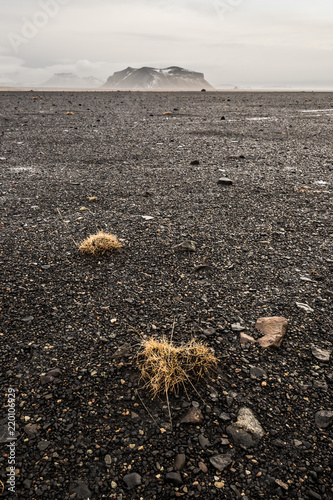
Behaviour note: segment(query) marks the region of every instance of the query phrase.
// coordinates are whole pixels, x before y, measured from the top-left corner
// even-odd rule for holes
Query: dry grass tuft
[[[217,359],[209,348],[205,345],[193,339],[186,343],[176,346],[171,342],[164,338],[157,340],[152,337],[142,343],[142,349],[138,355],[138,364],[141,371],[141,377],[147,381],[145,386],[149,387],[154,397],[159,393],[165,393],[172,392],[177,393],[180,385],[184,385],[194,379],[197,380],[201,378],[217,366]]]
[[[111,251],[119,250],[122,246],[118,239],[115,235],[108,233],[103,232],[105,231],[101,231],[96,234],[92,235],[87,238],[80,244],[79,249],[83,254],[90,254],[95,256],[104,254]]]

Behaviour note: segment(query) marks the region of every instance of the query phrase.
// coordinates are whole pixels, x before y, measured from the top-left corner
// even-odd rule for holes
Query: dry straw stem
[[[167,395],[171,392],[177,393],[180,385],[184,385],[192,379],[201,379],[211,370],[215,369],[217,365],[217,359],[209,348],[205,345],[193,339],[188,342],[176,346],[165,338],[157,340],[152,337],[142,343],[142,349],[138,354],[138,365],[141,371],[141,377],[146,380],[146,387],[149,387],[154,397],[161,392]]]
[[[99,255],[103,255],[107,252],[118,250],[122,247],[122,245],[116,236],[110,233],[106,233],[103,231],[99,231],[97,234],[91,235],[87,238],[80,244],[79,249],[83,254]]]

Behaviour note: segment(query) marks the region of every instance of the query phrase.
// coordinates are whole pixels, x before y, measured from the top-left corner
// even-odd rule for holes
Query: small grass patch
[[[96,234],[92,235],[87,238],[79,245],[79,249],[81,253],[86,254],[94,255],[95,256],[99,255],[103,255],[108,252],[119,250],[122,246],[117,237],[110,233],[106,233],[103,231],[101,231]]]
[[[154,398],[158,393],[163,393],[167,395],[172,392],[177,393],[180,385],[184,385],[193,380],[198,380],[217,367],[217,360],[210,348],[194,339],[176,346],[165,338],[157,340],[152,337],[142,343],[142,348],[138,355],[137,359],[142,379],[146,380],[146,385],[151,391]]]

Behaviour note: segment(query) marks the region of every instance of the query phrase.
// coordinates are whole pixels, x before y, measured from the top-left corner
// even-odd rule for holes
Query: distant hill
[[[204,78],[204,74],[184,69],[179,67],[174,66],[164,69],[160,69],[147,67],[143,67],[138,69],[129,67],[122,71],[116,72],[109,77],[104,87],[107,88],[117,90],[200,90],[204,89],[209,90],[215,90]]]
[[[93,77],[85,77],[83,78],[73,73],[57,73],[52,76],[49,80],[42,85],[44,87],[57,88],[88,89],[97,88],[101,86],[103,82]]]

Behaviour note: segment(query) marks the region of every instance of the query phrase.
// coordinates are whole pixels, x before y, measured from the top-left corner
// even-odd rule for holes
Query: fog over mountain
[[[204,88],[207,90],[215,90],[205,79],[203,73],[196,72],[175,66],[172,66],[164,69],[150,68],[151,67],[133,68],[129,67],[122,71],[116,72],[109,78],[104,86],[105,88],[121,90],[200,90]]]
[[[74,73],[56,73],[48,80],[43,84],[42,83],[42,87],[50,88],[54,88],[83,89],[91,89],[96,88],[101,86],[103,82],[100,80],[92,76],[88,77],[80,77]]]

